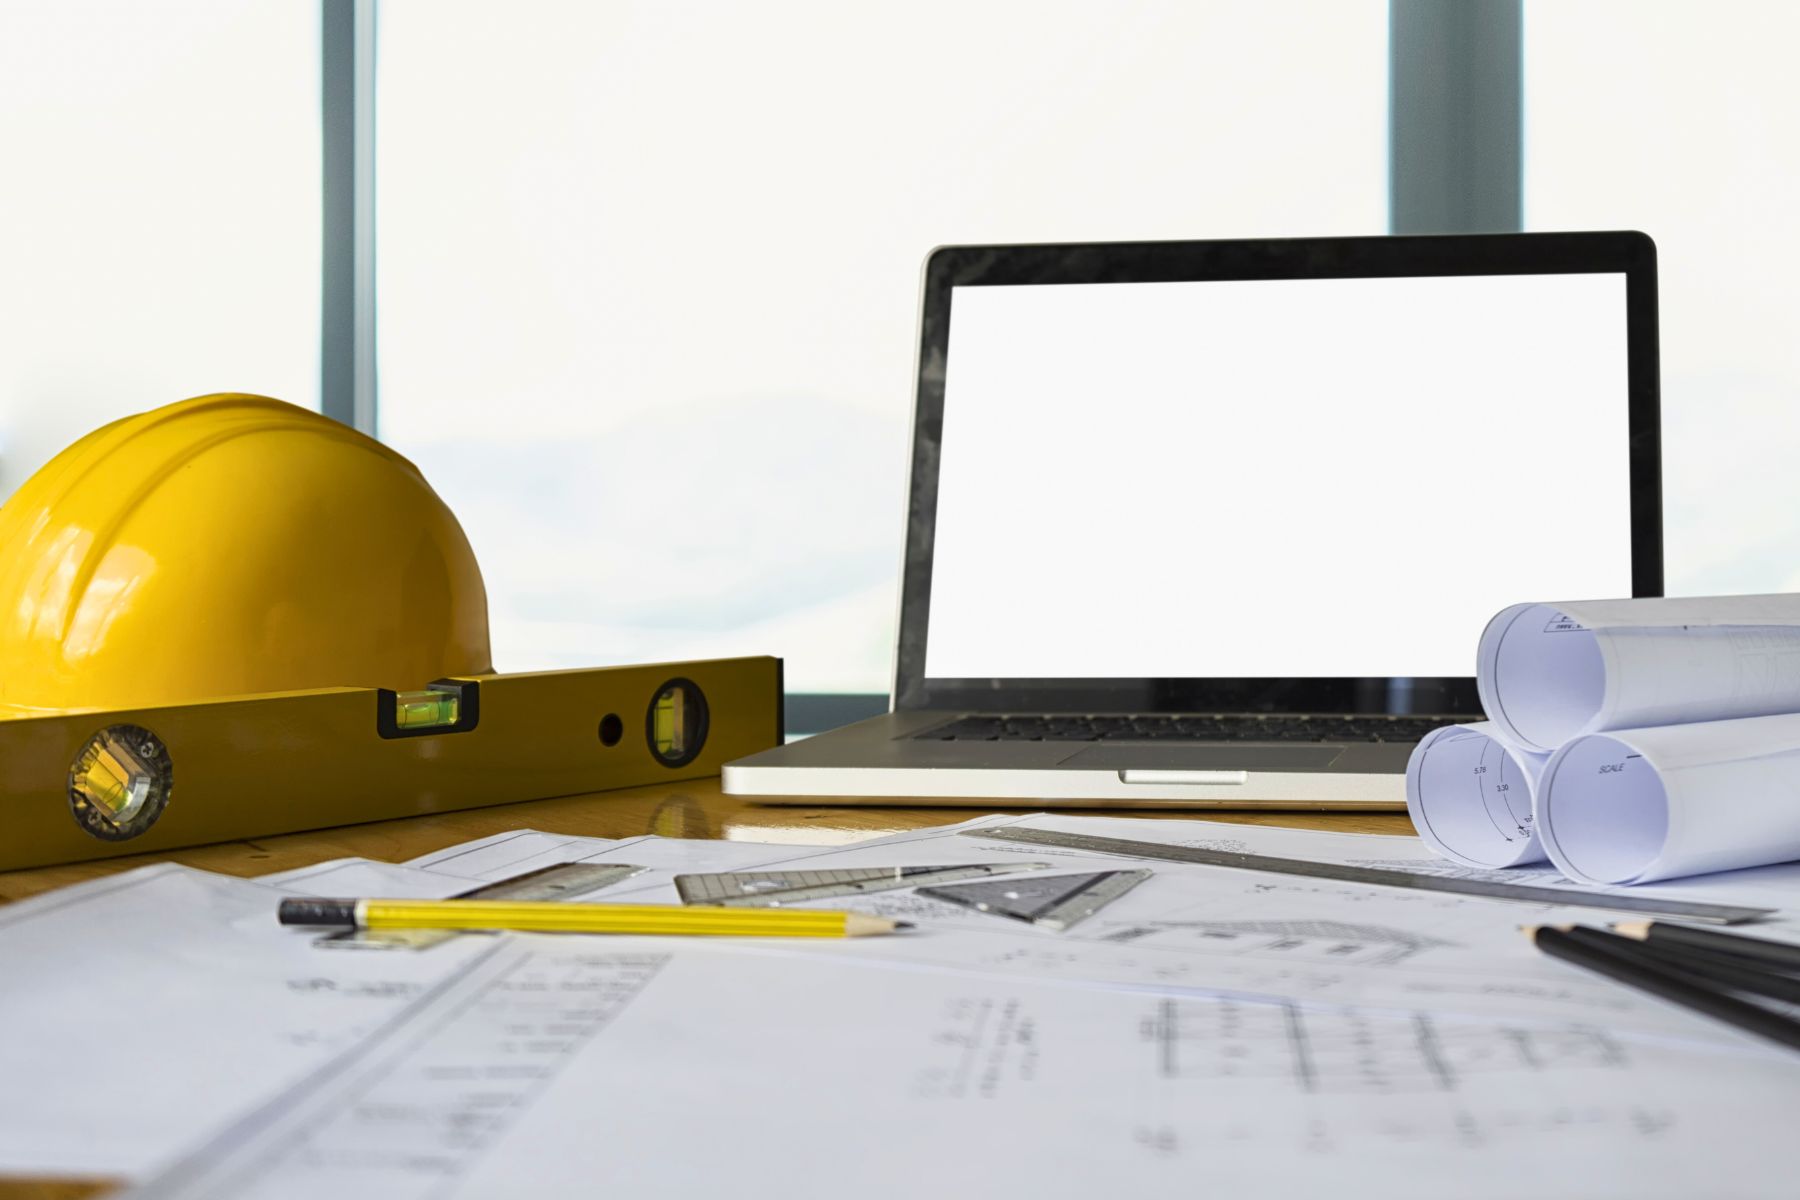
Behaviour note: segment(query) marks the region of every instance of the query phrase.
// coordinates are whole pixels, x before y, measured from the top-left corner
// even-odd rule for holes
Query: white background
[[[318,408],[321,178],[318,5],[305,3],[244,3],[239,0],[58,0],[54,3],[0,3],[0,160],[6,167],[0,191],[0,501],[72,440],[109,421],[188,397],[219,391],[260,392],[307,407]]]
[[[489,583],[496,660],[508,670],[727,653],[785,653],[795,690],[883,691],[889,680],[920,258],[938,242],[1373,234],[1386,231],[1387,6],[1383,1],[1045,0],[1023,24],[1010,5],[940,0],[709,2],[382,0],[379,102],[382,435],[418,461],[470,531]],[[0,193],[0,497],[94,424],[180,397],[232,387],[317,405],[319,120],[317,4],[187,0],[0,4],[0,144],[13,186]],[[1800,590],[1800,286],[1800,75],[1792,70],[1800,7],[1782,0],[1528,0],[1525,9],[1525,214],[1528,229],[1644,228],[1659,242],[1668,585],[1671,595]]]
[[[730,654],[783,654],[793,691],[885,691],[891,679],[922,259],[938,243],[1382,233],[1385,228],[1386,4],[1379,1],[1043,0],[1032,5],[905,0],[565,4],[382,0],[379,103],[381,436],[417,462],[465,524],[487,580],[496,664],[505,671]]]
[[[1708,4],[1682,0],[1530,0],[1524,22],[1524,217],[1527,230],[1633,228],[1651,233],[1658,247],[1667,592],[1675,596],[1800,591],[1800,295],[1800,76],[1794,69],[1794,48],[1800,44],[1800,5],[1784,0]]]
[[[1472,676],[1478,635],[1489,615],[1520,598],[1560,599],[1630,595],[1625,290],[1623,274],[955,288],[953,296],[926,672],[931,677]]]

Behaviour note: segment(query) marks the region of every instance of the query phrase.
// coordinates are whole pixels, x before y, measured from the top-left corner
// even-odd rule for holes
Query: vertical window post
[[[323,413],[373,436],[376,431],[375,185],[375,0],[320,0],[323,185],[321,352],[321,404]]]
[[[1511,232],[1522,229],[1522,0],[1390,0],[1390,228],[1393,233]]]

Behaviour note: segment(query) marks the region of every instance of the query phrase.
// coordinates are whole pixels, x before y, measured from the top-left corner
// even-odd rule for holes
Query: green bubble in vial
[[[459,712],[459,696],[454,693],[428,691],[399,694],[396,699],[396,723],[400,729],[414,729],[455,725]]]

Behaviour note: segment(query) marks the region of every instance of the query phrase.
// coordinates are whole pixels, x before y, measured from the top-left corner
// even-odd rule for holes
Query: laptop
[[[1655,246],[1638,232],[943,247],[925,263],[897,655],[890,713],[727,764],[723,790],[769,802],[1313,808],[1402,808],[1405,764],[1417,740],[1439,725],[1482,719],[1472,675],[1479,631],[1494,612],[1518,600],[1659,595],[1662,587]]]

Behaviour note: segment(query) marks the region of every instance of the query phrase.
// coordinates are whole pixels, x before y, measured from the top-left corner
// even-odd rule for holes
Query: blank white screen
[[[1473,675],[1477,636],[1488,617],[1510,602],[1630,595],[1625,275],[1621,274],[955,287],[953,291],[925,672],[929,678],[1348,677]]]

